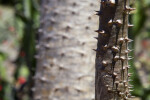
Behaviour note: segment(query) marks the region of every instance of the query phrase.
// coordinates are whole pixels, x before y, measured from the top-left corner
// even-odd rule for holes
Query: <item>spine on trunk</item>
[[[95,68],[96,66],[95,86],[95,100],[127,100],[132,97],[130,93],[132,87],[129,83],[130,79],[128,78],[132,75],[128,71],[130,67],[128,63],[128,59],[129,60],[132,58],[127,55],[131,51],[128,47],[128,43],[132,41],[132,40],[128,38],[128,27],[132,27],[134,25],[129,25],[128,22],[128,15],[131,13],[129,12],[135,9],[133,8],[129,8],[127,0],[101,0],[101,2],[100,11],[96,11],[96,15],[100,16],[99,17],[99,29],[94,32],[98,32],[98,36],[97,38],[98,42],[97,45],[97,49],[95,49],[96,53],[96,61]]]

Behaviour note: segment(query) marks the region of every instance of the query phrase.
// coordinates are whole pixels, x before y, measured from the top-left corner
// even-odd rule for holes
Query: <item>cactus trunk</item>
[[[101,2],[100,11],[97,11],[97,15],[99,16],[99,28],[96,32],[98,33],[98,40],[96,52],[96,61],[95,68],[96,66],[95,86],[96,84],[95,93],[95,100],[126,100],[130,98],[131,97],[130,90],[131,87],[129,83],[130,79],[129,80],[130,73],[128,73],[128,69],[131,67],[127,64],[129,59],[128,54],[130,51],[128,48],[128,43],[132,41],[128,38],[128,27],[132,26],[133,25],[128,25],[128,15],[131,11],[135,9],[128,7],[128,2],[125,0],[102,0]]]
[[[93,39],[94,35],[92,30],[97,28],[97,24],[98,18],[94,16],[93,12],[96,8],[98,3],[91,0],[41,0],[41,7],[40,11],[41,11],[40,27],[38,35],[39,39],[36,47],[37,49],[37,53],[36,57],[37,59],[37,63],[36,74],[34,78],[35,80],[35,85],[33,89],[34,95],[34,100],[90,100],[94,99],[94,70],[95,72],[94,63],[94,56],[95,52],[90,49],[95,47],[96,41]]]

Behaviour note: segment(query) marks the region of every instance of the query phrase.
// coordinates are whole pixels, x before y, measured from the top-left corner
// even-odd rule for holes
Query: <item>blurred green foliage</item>
[[[138,57],[135,53],[137,46],[135,42],[136,42],[137,38],[140,38],[141,41],[142,39],[146,38],[150,39],[150,24],[148,24],[146,23],[150,21],[150,1],[148,0],[136,0],[134,4],[132,6],[136,8],[136,10],[134,14],[130,16],[130,20],[134,25],[135,26],[131,29],[130,29],[129,33],[129,37],[135,41],[130,44],[130,48],[132,48],[135,50],[133,51],[132,51],[130,55],[136,58],[137,59],[134,59],[129,62],[132,67],[131,68],[130,72],[134,74],[132,75],[131,79],[134,80],[130,83],[134,86],[134,89],[132,93],[134,95],[141,98],[141,100],[150,100],[150,87],[148,88],[144,88],[141,82],[141,79],[140,79],[138,70],[135,65],[136,60],[140,59],[135,57]]]
[[[2,21],[5,21],[0,23],[0,31],[4,34],[0,34],[0,43],[3,44],[6,42],[11,43],[11,45],[17,46],[14,48],[17,52],[15,55],[15,59],[11,59],[11,63],[13,63],[16,67],[15,66],[13,81],[9,81],[7,78],[6,69],[6,65],[4,65],[5,60],[6,60],[10,57],[6,57],[6,55],[10,56],[8,52],[12,52],[11,51],[5,52],[5,50],[1,51],[0,56],[0,85],[3,89],[0,92],[0,99],[5,100],[31,100],[32,96],[32,92],[31,90],[33,83],[32,76],[34,75],[35,69],[35,61],[34,56],[36,52],[35,51],[36,34],[38,26],[39,26],[39,14],[38,7],[39,1],[37,0],[0,0],[0,4],[4,6],[4,8],[8,8],[13,10],[12,12],[15,16],[11,18],[9,14],[11,13],[6,14],[7,12],[1,14],[4,15],[5,13],[5,17],[3,17]],[[12,95],[9,98],[8,94]],[[8,92],[9,90],[9,93],[5,93]],[[12,41],[9,40],[12,39]],[[12,31],[14,32],[9,32]],[[11,34],[13,33],[14,35]]]

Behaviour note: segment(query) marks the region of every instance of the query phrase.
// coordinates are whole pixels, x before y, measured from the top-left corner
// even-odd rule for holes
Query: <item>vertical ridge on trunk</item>
[[[130,75],[131,74],[127,72],[130,67],[128,64],[128,60],[130,60],[131,59],[127,56],[130,51],[128,48],[128,42],[132,42],[131,41],[128,37],[128,27],[132,26],[128,24],[128,15],[131,11],[135,9],[128,7],[127,2],[126,0],[101,0],[101,2],[100,11],[97,11],[97,15],[99,16],[99,29],[95,31],[98,33],[98,40],[96,52],[96,61],[95,68],[96,66],[95,86],[96,86],[95,91],[95,100],[126,100],[132,97],[130,93],[130,89],[131,87],[129,83],[130,79],[129,80]]]
[[[95,47],[96,41],[92,38],[95,35],[92,30],[97,28],[98,18],[96,21],[96,16],[94,16],[93,12],[96,8],[98,6],[97,1],[93,2],[93,0],[41,0],[41,12],[40,27],[38,35],[39,35],[39,39],[38,43],[36,47],[37,49],[37,53],[36,57],[37,59],[37,63],[36,74],[34,78],[35,80],[35,85],[33,89],[34,95],[34,100],[92,100],[94,97],[94,70],[95,72],[94,65],[94,52],[90,49]]]

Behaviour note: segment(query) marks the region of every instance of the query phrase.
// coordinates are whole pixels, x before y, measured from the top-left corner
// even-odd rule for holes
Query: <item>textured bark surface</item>
[[[96,91],[95,99],[98,100],[126,100],[130,98],[131,96],[130,91],[130,87],[129,82],[128,84],[130,74],[128,72],[129,67],[128,64],[128,60],[130,59],[128,56],[129,51],[128,46],[128,42],[132,41],[128,38],[128,17],[129,11],[134,9],[128,7],[127,4],[126,0],[102,0],[101,3],[100,11],[97,13],[99,17],[100,22],[99,24],[99,28],[96,32],[98,33],[98,40],[96,52],[96,63],[95,68],[96,66],[95,86],[96,84],[95,93]]]
[[[34,91],[34,100],[90,100],[94,99],[94,73],[95,69],[94,66],[95,52],[91,50],[96,46],[96,41],[93,37],[97,35],[92,31],[97,29],[98,21],[97,15],[95,16],[93,11],[97,9],[98,5],[98,1],[88,0],[41,0],[42,3],[41,8],[41,25],[39,31],[39,41],[37,46],[38,52],[36,56],[37,60],[37,65],[36,74],[34,78],[35,80],[35,86],[32,90]]]

